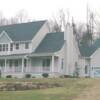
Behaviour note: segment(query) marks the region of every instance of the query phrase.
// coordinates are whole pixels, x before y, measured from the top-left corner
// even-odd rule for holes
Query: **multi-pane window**
[[[13,51],[13,44],[11,42],[10,47],[10,51]]]
[[[3,51],[5,51],[5,44],[3,44]]]
[[[13,61],[11,60],[9,60],[9,67],[12,67],[13,65]]]
[[[50,65],[50,59],[44,59],[43,62],[43,67],[49,67]]]
[[[29,43],[25,43],[25,49],[28,49],[29,47]]]
[[[15,67],[18,67],[19,63],[18,64],[18,60],[15,60]]]
[[[5,48],[6,46],[5,50],[8,51],[8,44],[5,44]]]
[[[8,44],[0,44],[0,51],[8,51]]]
[[[20,44],[16,43],[16,49],[19,49],[19,45]]]
[[[28,66],[27,65],[27,61],[28,60],[24,59],[24,67]]]
[[[0,60],[0,67],[4,67],[5,65],[5,64],[4,60]]]

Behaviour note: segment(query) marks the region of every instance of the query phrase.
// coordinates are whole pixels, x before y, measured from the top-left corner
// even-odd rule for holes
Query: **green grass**
[[[87,87],[91,87],[93,85],[94,81],[94,79],[90,79],[86,78],[85,80],[85,78],[79,79],[63,79],[57,78],[53,78],[51,79],[0,79],[0,82],[28,82],[41,83],[39,82],[44,83],[48,82],[51,83],[58,83],[62,85],[64,87],[60,87],[45,89],[36,90],[24,91],[12,91],[0,92],[0,100],[71,100],[77,96]]]

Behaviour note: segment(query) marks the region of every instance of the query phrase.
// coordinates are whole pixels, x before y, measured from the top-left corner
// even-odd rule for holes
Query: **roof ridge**
[[[44,22],[48,21],[46,20],[34,20],[36,21],[32,21],[19,23],[12,24],[2,25],[0,27],[6,27],[15,25],[19,25],[31,23]]]

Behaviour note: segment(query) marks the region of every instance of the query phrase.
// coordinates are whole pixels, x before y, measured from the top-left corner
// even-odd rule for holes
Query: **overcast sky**
[[[66,11],[68,10],[70,12],[70,16],[73,16],[74,18],[74,20],[79,21],[86,21],[86,6],[88,2],[89,7],[94,11],[99,11],[100,9],[100,0],[0,0],[0,11],[2,11],[5,17],[9,18],[14,16],[18,11],[22,9],[26,10],[29,16],[34,19],[39,20],[48,19],[50,18],[57,13],[60,9],[64,9]]]

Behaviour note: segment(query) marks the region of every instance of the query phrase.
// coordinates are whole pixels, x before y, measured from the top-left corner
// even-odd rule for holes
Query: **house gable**
[[[93,67],[96,68],[94,67],[98,68],[99,67],[100,69],[100,48],[99,48],[92,54],[91,59],[91,67]]]
[[[7,32],[3,31],[2,32],[0,36],[0,43],[5,43],[12,42],[11,38],[8,36]]]

